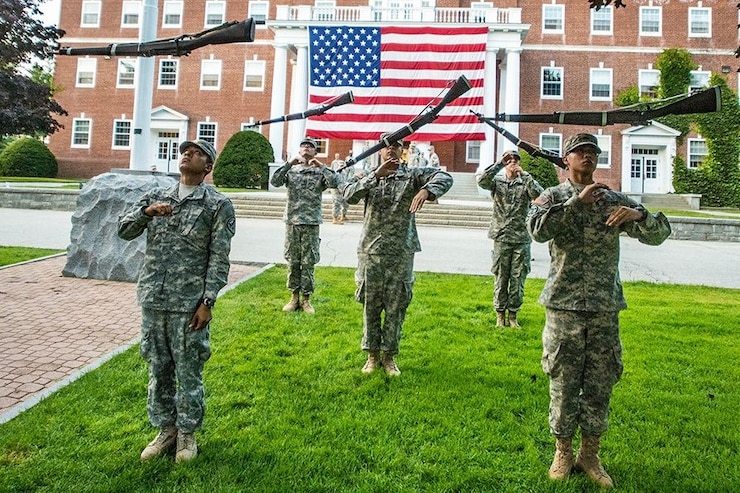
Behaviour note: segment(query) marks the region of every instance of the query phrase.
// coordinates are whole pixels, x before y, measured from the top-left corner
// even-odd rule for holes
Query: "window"
[[[314,13],[314,19],[321,21],[330,21],[334,19],[335,13],[336,2],[333,0],[315,0]]]
[[[159,78],[158,87],[161,89],[177,89],[179,60],[173,59],[161,59],[160,62]]]
[[[269,11],[269,2],[260,0],[254,0],[249,2],[248,13],[248,17],[253,18],[256,22],[265,21],[267,20]]]
[[[314,137],[314,139],[317,143],[317,149],[316,156],[319,157],[327,157],[328,155],[328,140],[324,139],[319,139]]]
[[[480,163],[480,151],[481,141],[466,141],[466,163]]]
[[[662,12],[661,7],[640,7],[640,35],[645,36],[662,36]]]
[[[81,27],[92,27],[96,28],[100,26],[101,5],[101,1],[83,1],[82,4],[81,23]]]
[[[183,1],[178,1],[166,0],[163,5],[162,27],[167,28],[180,28],[182,24]]]
[[[597,168],[611,168],[611,147],[612,137],[608,135],[597,135],[598,145],[602,152],[598,155],[597,160]]]
[[[590,74],[590,99],[594,100],[611,101],[612,97],[612,69],[598,68],[600,69],[591,69]]]
[[[563,77],[563,67],[542,67],[542,74],[541,97],[544,99],[562,99],[563,95],[562,89]]]
[[[638,70],[638,80],[640,95],[641,98],[654,99],[657,97],[657,88],[659,84],[660,74],[660,70]]]
[[[221,70],[222,60],[202,60],[201,65],[201,77],[200,90],[219,90],[220,88]]]
[[[561,155],[561,148],[562,134],[545,133],[541,133],[540,136],[540,146],[542,149],[550,151],[558,155]]]
[[[118,71],[116,88],[134,88],[135,84],[135,75],[137,63],[137,59],[118,59]]]
[[[542,16],[543,21],[542,28],[542,33],[547,33],[560,34],[564,33],[564,5],[543,5]]]
[[[696,169],[702,164],[708,153],[706,142],[704,139],[688,139],[688,154],[687,167],[691,169]]]
[[[611,6],[601,7],[598,11],[594,8],[591,9],[591,35],[609,35],[613,34],[613,11]]]
[[[211,27],[218,26],[224,23],[225,19],[225,1],[207,1],[205,7],[205,27]]]
[[[709,79],[712,73],[708,71],[691,71],[690,76],[690,90],[701,89],[705,88],[709,86]]]
[[[76,87],[89,87],[91,88],[95,86],[95,82],[97,59],[93,58],[79,58],[77,62]]]
[[[264,86],[266,64],[265,60],[245,60],[244,91],[264,91]]]
[[[207,122],[198,122],[198,132],[197,139],[204,140],[210,143],[215,147],[216,145],[217,125],[215,123]]]
[[[711,37],[711,8],[689,8],[689,36],[694,37]]]
[[[472,21],[478,23],[482,23],[486,22],[487,12],[493,12],[493,4],[489,2],[477,2],[473,1],[470,5],[471,11],[471,17]]]
[[[114,149],[130,149],[130,144],[132,121],[130,120],[114,120],[113,138],[112,147]]]
[[[90,119],[84,118],[75,118],[73,121],[72,140],[71,145],[72,148],[90,148],[91,125],[92,123]]]
[[[141,1],[124,1],[122,5],[122,10],[121,27],[126,28],[138,28],[141,9]]]

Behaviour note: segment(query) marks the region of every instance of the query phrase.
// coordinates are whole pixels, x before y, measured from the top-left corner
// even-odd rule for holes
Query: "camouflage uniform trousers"
[[[494,240],[492,255],[492,272],[495,278],[493,302],[495,311],[503,311],[507,309],[511,312],[518,312],[523,304],[525,280],[531,269],[531,243],[511,243]]]
[[[205,394],[202,375],[205,362],[210,358],[211,352],[208,326],[198,331],[192,330],[188,326],[193,313],[164,311],[147,308],[142,308],[142,335],[140,354],[149,363],[149,376],[147,406],[147,412],[152,425],[159,428],[166,426],[175,425],[180,432],[191,433],[202,427],[205,411]]]
[[[542,369],[550,377],[550,398],[549,423],[552,434],[561,438],[572,437],[579,426],[586,435],[601,435],[608,427],[609,404],[613,388],[623,374],[622,347],[619,335],[619,311],[594,312],[561,310],[546,308],[546,323],[543,333],[543,346]]]
[[[344,197],[343,193],[338,189],[331,189],[331,192],[333,200],[333,213],[332,211],[333,218],[338,218],[346,215],[348,210],[349,204],[347,200]]]
[[[314,291],[314,265],[320,261],[320,248],[319,225],[295,225],[287,224],[284,251],[284,257],[288,262],[287,287],[293,293],[300,292],[305,295],[311,295]]]
[[[364,305],[363,316],[363,335],[360,347],[366,351],[382,351],[387,354],[394,355],[398,353],[404,319],[413,295],[414,274],[413,267],[414,253],[397,255],[376,255],[358,254],[358,268],[355,274],[356,289],[355,296],[356,300]],[[380,318],[385,310],[384,322]]]

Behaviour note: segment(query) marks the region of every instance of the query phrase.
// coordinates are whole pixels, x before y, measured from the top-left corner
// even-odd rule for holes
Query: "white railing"
[[[426,22],[446,24],[472,23],[483,24],[521,24],[521,8],[515,8],[424,8],[420,9],[388,8],[377,9],[368,6],[354,7],[317,7],[309,5],[292,6],[279,4],[276,8],[276,21],[314,21],[335,23],[340,22],[392,22],[396,23],[411,22]]]

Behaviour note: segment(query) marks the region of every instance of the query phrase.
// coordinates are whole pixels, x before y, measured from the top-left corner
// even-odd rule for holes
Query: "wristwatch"
[[[207,298],[203,298],[202,303],[207,307],[211,309],[215,306],[216,299],[209,298],[205,297]]]

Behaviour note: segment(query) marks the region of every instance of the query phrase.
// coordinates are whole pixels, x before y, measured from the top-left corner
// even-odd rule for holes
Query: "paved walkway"
[[[3,341],[0,345],[0,424],[9,420],[61,387],[138,342],[140,326],[140,311],[135,299],[136,283],[66,277],[60,276],[66,261],[66,254],[20,264],[0,268],[0,324],[4,330]],[[232,263],[227,290],[258,273],[263,267],[257,264]]]

